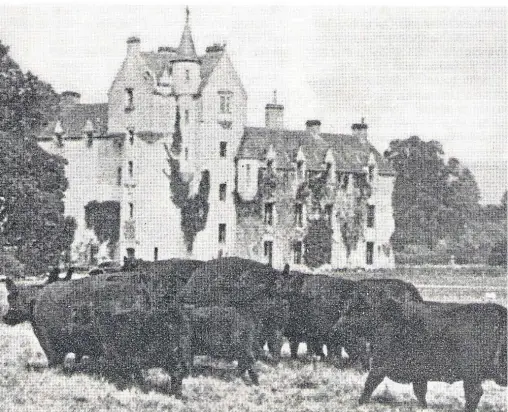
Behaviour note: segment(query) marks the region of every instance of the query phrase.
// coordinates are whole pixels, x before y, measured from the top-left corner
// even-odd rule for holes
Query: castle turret
[[[362,116],[361,123],[356,123],[352,125],[352,135],[360,140],[360,142],[365,143],[367,142],[368,135],[367,134],[368,125],[363,121],[365,120]]]
[[[177,95],[188,94],[196,94],[198,90],[200,81],[200,61],[196,53],[189,22],[189,10],[187,6],[186,13],[186,22],[182,34],[176,57],[173,64],[173,73],[175,84],[175,92]]]
[[[265,123],[267,128],[280,130],[283,129],[283,122],[284,106],[277,103],[277,98],[276,91],[275,89],[273,103],[270,103],[265,106]]]

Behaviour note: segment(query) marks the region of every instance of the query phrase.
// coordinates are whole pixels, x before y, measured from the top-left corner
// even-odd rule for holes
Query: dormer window
[[[219,92],[220,106],[220,113],[225,114],[230,114],[231,112],[231,105],[232,93],[230,92]]]
[[[132,88],[127,88],[125,89],[126,97],[126,105],[125,109],[126,111],[130,111],[134,109],[134,89]]]
[[[302,161],[298,161],[297,164],[297,175],[298,179],[303,179],[304,177],[304,162]]]

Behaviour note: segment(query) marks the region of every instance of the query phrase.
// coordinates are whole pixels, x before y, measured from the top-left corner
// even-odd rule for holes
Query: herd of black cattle
[[[401,383],[412,383],[415,395],[421,405],[426,406],[427,381],[464,382],[465,411],[475,411],[482,395],[482,381],[490,379],[501,385],[507,385],[507,309],[494,303],[459,304],[424,301],[413,284],[394,279],[369,279],[354,281],[335,277],[290,271],[287,265],[282,272],[257,262],[239,258],[222,258],[205,262],[179,259],[155,262],[141,262],[117,272],[71,280],[71,271],[64,280],[43,285],[17,285],[7,278],[9,309],[3,321],[11,326],[29,320],[47,357],[49,366],[61,365],[69,352],[74,354],[78,362],[84,357],[107,363],[107,371],[114,371],[118,377],[143,384],[142,370],[156,367],[165,369],[172,378],[167,391],[179,397],[182,393],[182,380],[190,373],[195,355],[205,355],[237,361],[240,376],[247,372],[253,384],[258,385],[258,376],[254,366],[257,359],[278,363],[284,336],[290,342],[291,358],[296,358],[299,342],[306,342],[310,353],[323,357],[323,344],[327,349],[327,358],[341,360],[344,348],[351,362],[359,361],[370,370],[359,403],[365,403],[385,377]]]

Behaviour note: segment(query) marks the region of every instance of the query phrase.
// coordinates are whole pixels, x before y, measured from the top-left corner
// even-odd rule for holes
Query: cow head
[[[6,286],[8,293],[7,299],[9,306],[8,311],[3,318],[4,323],[10,325],[14,325],[31,320],[34,306],[41,289],[44,285],[36,284],[38,285],[16,285],[12,279],[6,279]]]

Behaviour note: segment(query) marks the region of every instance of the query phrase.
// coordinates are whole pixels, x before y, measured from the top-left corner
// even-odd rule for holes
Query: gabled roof
[[[174,62],[179,60],[176,52],[141,52],[141,56],[144,60],[149,70],[155,75],[157,79],[161,76],[165,68],[171,67]],[[198,92],[202,91],[206,85],[216,66],[225,52],[221,49],[216,51],[210,51],[198,58],[201,62],[200,71],[201,80]]]
[[[240,159],[256,159],[264,162],[267,151],[271,145],[276,153],[275,163],[277,168],[294,168],[298,151],[301,146],[304,155],[307,169],[312,170],[322,170],[326,168],[325,159],[327,153],[330,149],[334,156],[337,170],[353,172],[363,172],[368,163],[370,153],[374,154],[378,168],[379,174],[394,174],[392,167],[370,143],[362,143],[359,138],[351,135],[321,133],[318,137],[314,137],[307,131],[281,130],[257,127],[246,127],[236,156]]]
[[[101,103],[99,104],[77,104],[66,107],[62,110],[57,118],[49,122],[40,135],[39,139],[50,139],[55,137],[55,127],[59,121],[63,131],[63,138],[81,138],[85,134],[84,130],[87,125],[88,120],[93,127],[93,136],[100,137],[107,135],[108,113],[108,103]]]

